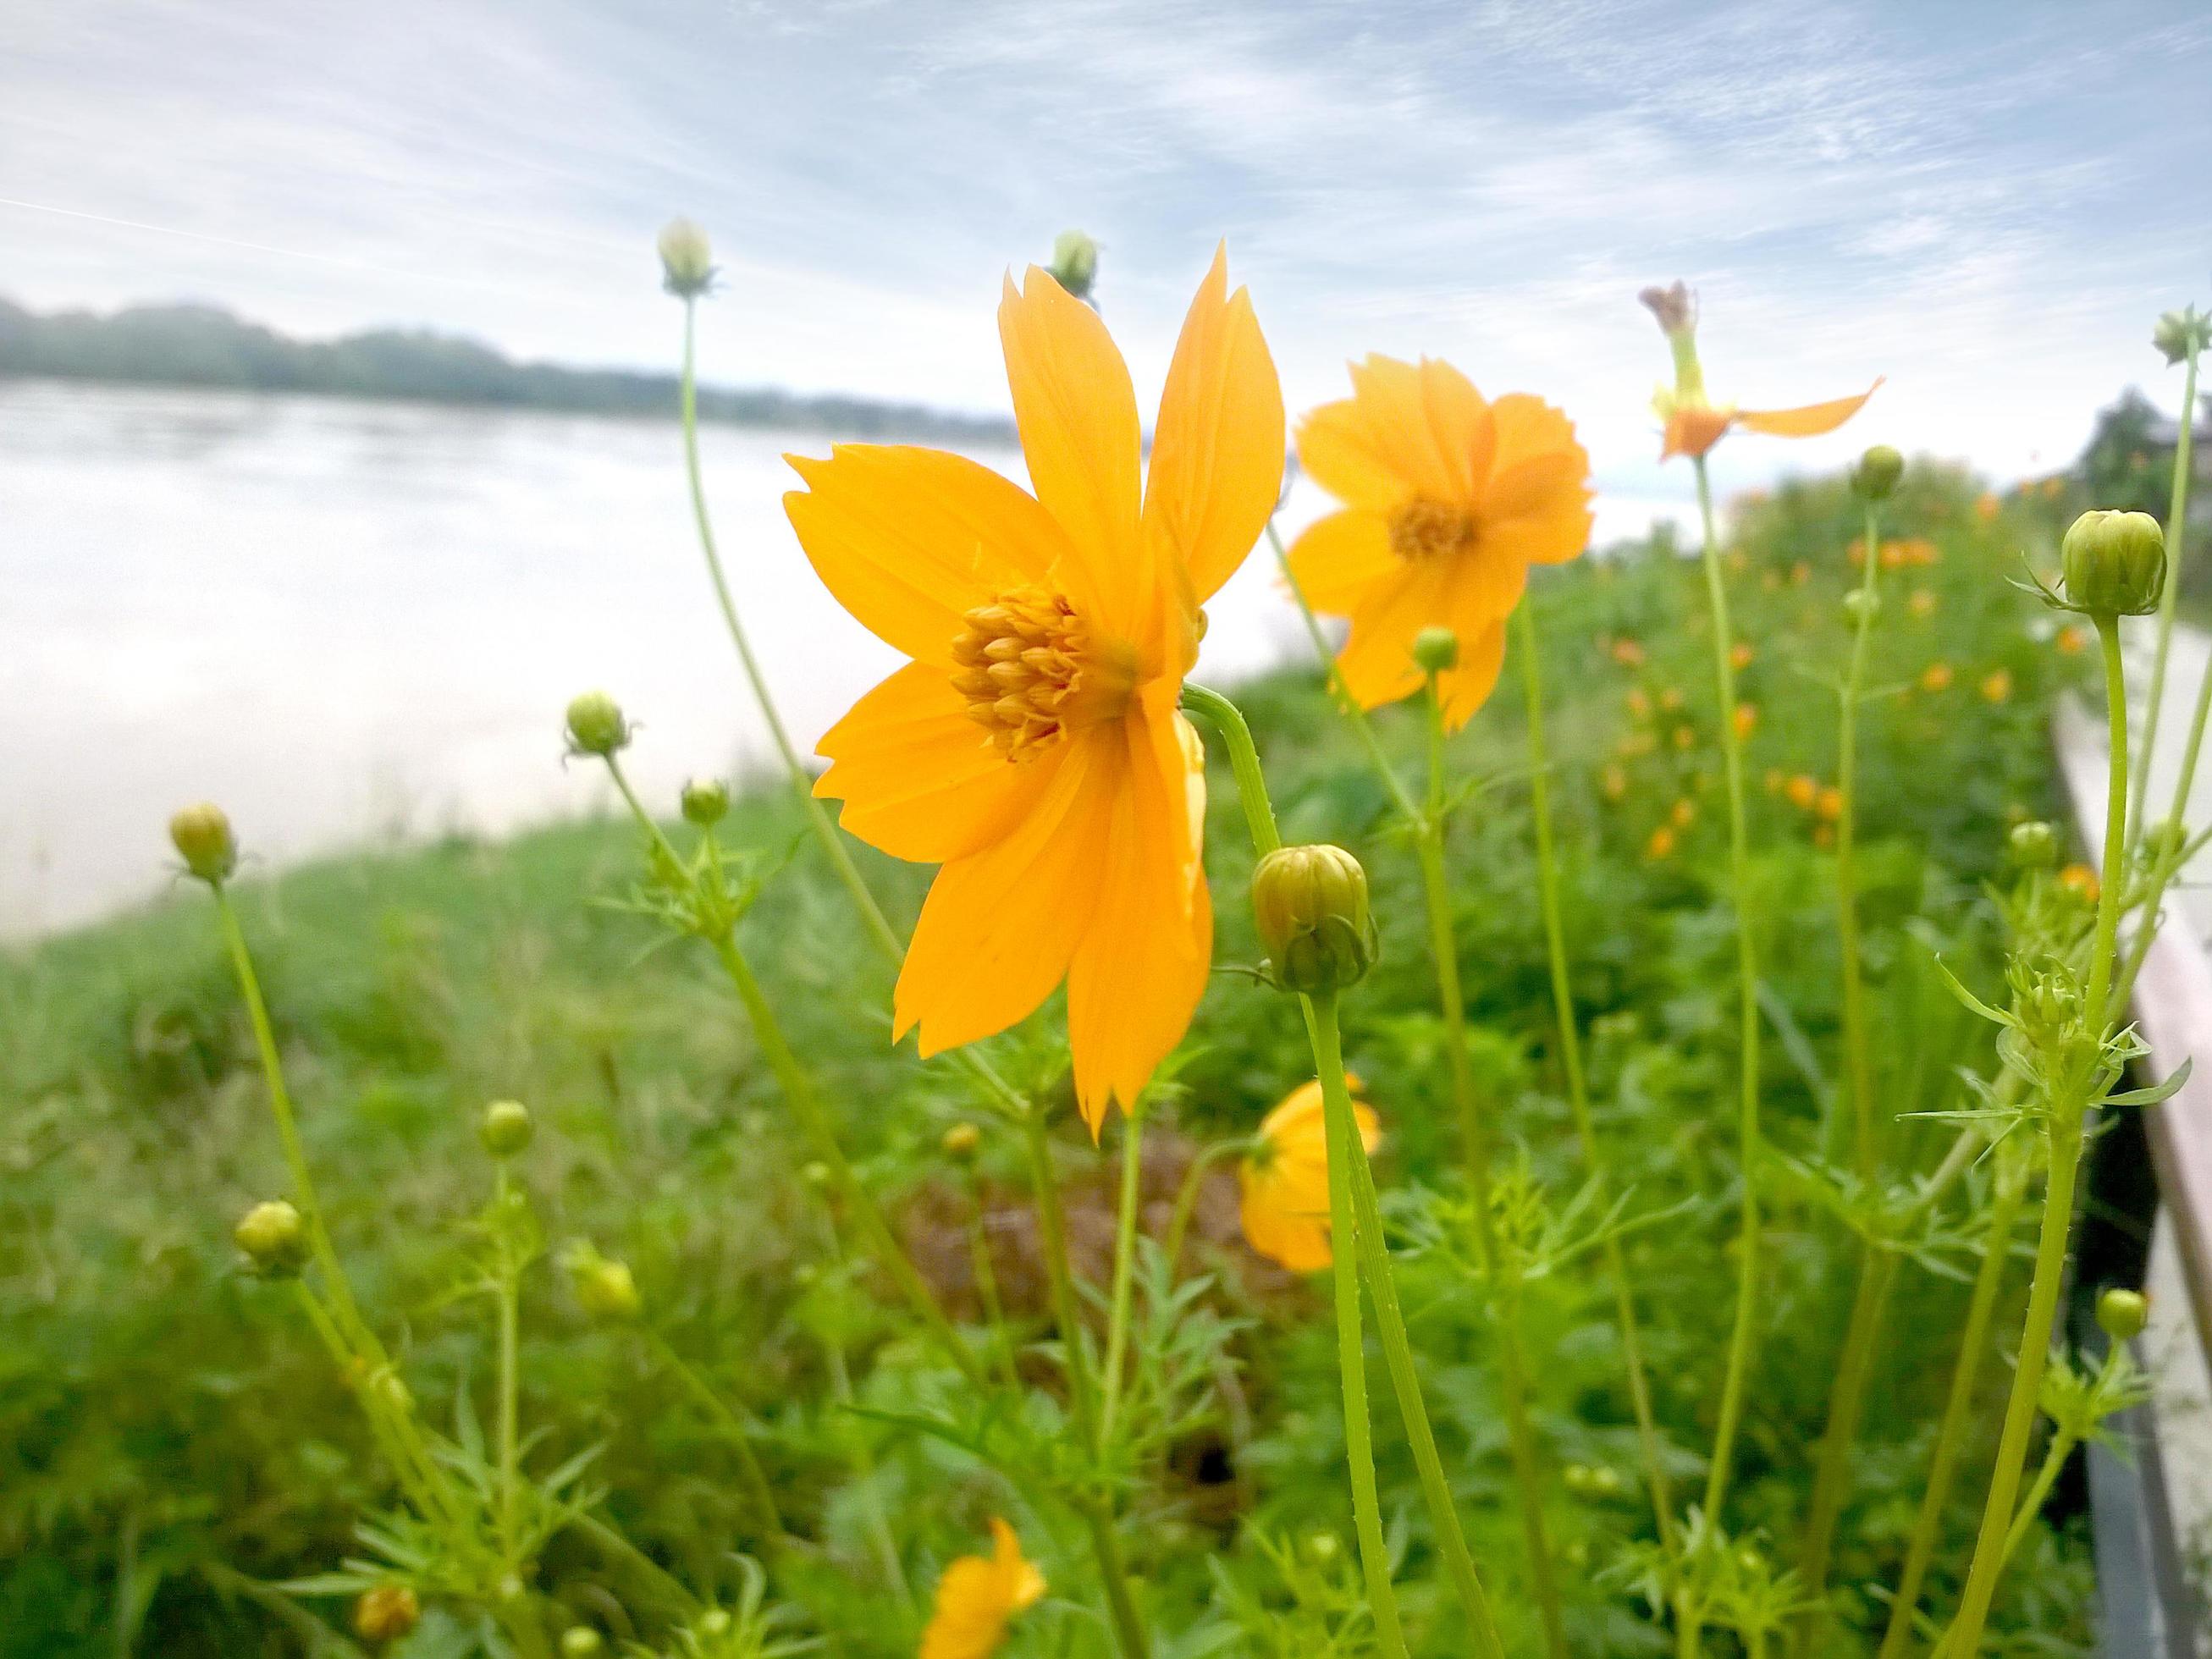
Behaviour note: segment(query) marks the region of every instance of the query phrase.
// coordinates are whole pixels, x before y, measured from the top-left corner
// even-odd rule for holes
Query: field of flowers
[[[1087,294],[1095,258],[1079,238],[1007,290],[1000,320],[1034,495],[951,455],[855,445],[797,462],[790,517],[823,582],[910,662],[823,739],[829,768],[638,800],[621,769],[655,712],[587,692],[567,710],[568,763],[612,775],[628,817],[264,875],[238,863],[253,827],[190,807],[170,827],[188,878],[163,906],[1,961],[0,1653],[32,1655],[770,1656],[1948,1655],[2093,1651],[2095,1588],[2069,1455],[2141,1390],[2133,1285],[2075,1285],[2095,1316],[2054,1338],[2083,1148],[2130,1093],[2128,915],[2154,916],[2189,836],[2128,794],[2124,726],[2105,866],[2076,864],[2053,799],[2047,718],[2063,690],[2103,696],[2119,636],[2173,592],[2158,523],[2043,488],[2008,495],[1875,444],[1849,475],[1714,504],[1704,471],[1712,446],[1881,423],[1878,398],[1751,412],[1711,398],[1681,287],[1645,295],[1674,359],[1662,441],[1697,478],[1709,531],[1588,556],[1588,465],[1566,415],[1524,393],[1486,398],[1444,364],[1360,361],[1347,398],[1286,422],[1255,309],[1218,258],[1198,290],[1146,453],[1127,373]],[[1246,556],[1283,560],[1285,606],[1311,607],[1314,660],[1230,689],[1188,684],[1206,599]],[[1285,548],[1271,525],[1287,449],[1343,506]],[[679,224],[661,247],[689,347],[713,280],[703,237]],[[2192,384],[2205,326],[2191,312],[2160,326]],[[742,653],[742,619],[699,504],[709,573]]]

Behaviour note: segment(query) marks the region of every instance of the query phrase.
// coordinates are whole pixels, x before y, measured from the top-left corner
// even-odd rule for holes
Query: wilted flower
[[[1240,1216],[1246,1241],[1255,1251],[1294,1273],[1316,1272],[1331,1264],[1328,1143],[1322,1085],[1314,1079],[1292,1091],[1261,1121],[1253,1148],[1239,1165]],[[1352,1110],[1364,1143],[1371,1152],[1379,1142],[1379,1119],[1369,1106],[1355,1098]],[[1357,1078],[1346,1079],[1355,1092],[1361,1087]]]
[[[1711,404],[1707,395],[1695,343],[1697,316],[1694,298],[1679,280],[1668,289],[1647,288],[1638,296],[1656,318],[1674,356],[1675,381],[1671,389],[1663,387],[1655,395],[1653,407],[1664,424],[1661,459],[1678,455],[1702,457],[1735,425],[1771,435],[1803,438],[1835,430],[1856,414],[1882,381],[1878,378],[1864,394],[1814,404],[1781,410],[1753,410]]]

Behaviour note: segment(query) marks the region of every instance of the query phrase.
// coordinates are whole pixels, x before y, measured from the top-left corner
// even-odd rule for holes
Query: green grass
[[[552,1242],[586,1237],[634,1266],[651,1322],[729,1399],[769,1425],[763,1452],[795,1529],[820,1547],[785,1558],[775,1588],[834,1653],[902,1654],[915,1640],[876,1544],[879,1513],[918,1596],[998,1512],[1015,1517],[1055,1591],[1018,1630],[1014,1654],[1103,1652],[1078,1533],[1047,1496],[902,1419],[945,1400],[944,1382],[867,1275],[840,1266],[798,1134],[710,958],[615,905],[640,868],[629,825],[593,821],[256,874],[238,886],[341,1252],[429,1421],[489,1408],[487,1310],[452,1296],[490,1178],[472,1126],[487,1098],[526,1099],[540,1127],[520,1168]],[[0,960],[0,1654],[267,1656],[305,1651],[304,1607],[340,1643],[341,1603],[255,1589],[360,1554],[355,1527],[392,1499],[349,1401],[289,1297],[238,1272],[228,1231],[237,1213],[286,1186],[245,1023],[204,892],[188,885],[159,905]],[[1732,951],[1709,652],[1694,567],[1661,546],[1539,577],[1576,985],[1600,1123],[1644,1226],[1629,1238],[1678,1485],[1708,1444],[1729,1311],[1734,1161]],[[1927,1168],[1949,1131],[1907,1115],[1959,1104],[1958,1064],[1990,1070],[1987,1038],[1940,984],[1929,948],[1987,990],[2001,944],[1982,883],[2000,873],[2006,824],[2051,809],[2046,711],[2075,665],[2003,576],[2021,543],[2049,538],[2024,507],[1984,524],[1964,478],[1918,468],[1891,520],[1942,550],[1936,565],[1890,573],[1873,682],[1905,688],[1936,659],[1955,671],[1948,691],[1895,690],[1865,717],[1862,818],[1869,972],[1895,1167]],[[1330,1328],[1322,1295],[1242,1253],[1228,1185],[1203,1206],[1201,1263],[1217,1273],[1214,1379],[1138,1470],[1127,1543],[1166,1652],[1316,1652],[1353,1578]],[[1832,780],[1845,561],[1856,511],[1839,485],[1821,483],[1745,508],[1732,580],[1759,720],[1748,750],[1772,1027],[1763,1091],[1775,1141],[1793,1158],[1838,1152],[1833,861],[1768,773]],[[771,873],[742,932],[776,1006],[926,1270],[969,1312],[963,1180],[937,1150],[943,1129],[977,1110],[956,1071],[890,1046],[888,982],[778,783],[743,793],[725,832]],[[1237,690],[1261,744],[1286,838],[1340,841],[1369,863],[1385,955],[1346,1006],[1350,1052],[1389,1132],[1381,1171],[1411,1237],[1429,1237],[1456,1189],[1455,1142],[1411,851],[1314,672],[1300,667]],[[681,1577],[723,1585],[750,1521],[727,1445],[631,1334],[589,1325],[546,1261],[526,1281],[524,1403],[539,1469],[593,1445],[604,1513]],[[1508,1139],[1556,1210],[1581,1184],[1556,1073],[1514,673],[1452,751],[1462,776],[1488,781],[1458,814],[1451,842],[1463,970],[1486,1088]],[[1668,1650],[1608,1565],[1649,1533],[1607,1295],[1588,1262],[1538,1283],[1528,1306],[1547,1455],[1625,1476],[1619,1496],[1561,1479],[1549,1497],[1578,1654],[1631,1656]],[[1791,1559],[1851,1280],[1852,1243],[1811,1198],[1784,1196],[1770,1219],[1767,1292],[1730,1528]],[[1920,1486],[1964,1287],[1908,1264],[1837,1557],[1845,1654],[1867,1650]],[[1487,1319],[1452,1249],[1408,1250],[1401,1273],[1441,1438],[1511,1640],[1529,1640]],[[1310,1066],[1292,1009],[1241,975],[1218,974],[1177,1062],[1146,1194],[1155,1228],[1191,1143],[1244,1133]],[[2089,1565],[2078,1528],[2039,1536],[2001,1597],[2001,1626],[2050,1653],[2089,1652]],[[1384,1501],[1405,1541],[1405,1610],[1422,1652],[1456,1650],[1407,1454],[1378,1387]],[[1014,1135],[990,1128],[976,1176],[1006,1238],[1006,1291],[1018,1319],[1043,1321]],[[1242,896],[1250,866],[1229,779],[1217,765],[1208,842],[1223,965],[1258,959]],[[1059,1117],[1079,1259],[1100,1277],[1119,1130],[1094,1152],[1068,1109]],[[626,1589],[567,1537],[543,1563],[541,1586],[582,1618]],[[1003,1066],[1064,1101],[1056,1010],[994,1046]],[[487,1650],[469,1616],[434,1609],[407,1654]],[[910,921],[927,873],[866,857],[896,918]],[[1418,722],[1391,710],[1379,726],[1410,768]],[[871,1412],[834,1408],[833,1347]],[[1645,848],[1682,800],[1692,814],[1669,857]],[[1968,1456],[1958,1531],[1978,1497],[1987,1448]],[[1975,689],[1998,667],[2014,680],[2002,704]],[[1644,648],[1632,671],[1607,647],[1626,635]]]

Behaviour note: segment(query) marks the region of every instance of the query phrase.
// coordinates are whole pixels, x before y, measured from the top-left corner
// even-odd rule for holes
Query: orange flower
[[[1910,595],[1909,608],[1913,617],[1923,619],[1933,615],[1937,607],[1937,596],[1931,589],[1917,587]]]
[[[1985,525],[1995,520],[2002,510],[2002,503],[1995,495],[1985,492],[1976,500],[1975,509],[1978,519]]]
[[[1670,811],[1671,821],[1677,829],[1687,829],[1694,821],[1697,811],[1694,802],[1686,798],[1676,799]]]
[[[1818,798],[1819,785],[1811,775],[1800,774],[1790,778],[1785,787],[1785,793],[1790,803],[1803,811],[1812,811]]]
[[[1632,715],[1639,720],[1649,719],[1652,707],[1650,697],[1641,687],[1632,687],[1626,694],[1626,704]]]
[[[1046,1592],[1046,1581],[1038,1568],[1023,1557],[1017,1535],[1006,1522],[994,1516],[990,1522],[995,1543],[992,1557],[961,1556],[948,1565],[938,1584],[932,1616],[921,1638],[919,1659],[987,1659],[1002,1645],[1011,1618],[1036,1603]]]
[[[1754,660],[1755,653],[1753,647],[1748,641],[1738,641],[1731,647],[1730,658],[1733,668],[1738,672],[1747,669]]]
[[[1632,638],[1624,637],[1613,641],[1610,653],[1614,661],[1621,665],[1632,667],[1639,665],[1645,660],[1645,653],[1640,643]]]
[[[1793,563],[1790,572],[1790,580],[1794,585],[1803,586],[1809,580],[1811,574],[1810,562],[1800,560]]]
[[[2013,689],[2013,680],[2008,670],[2000,667],[1985,677],[1980,684],[1980,690],[1983,696],[1991,703],[2001,704],[2009,700]]]
[[[1740,740],[1749,737],[1756,726],[1759,713],[1756,704],[1742,702],[1736,706],[1733,716],[1735,732]]]
[[[1847,560],[1851,568],[1857,568],[1863,564],[1865,555],[1865,543],[1863,538],[1853,538],[1847,545]]]
[[[1844,803],[1841,791],[1838,787],[1831,785],[1821,787],[1815,799],[1814,809],[1820,817],[1832,822],[1840,819]]]
[[[1919,685],[1923,690],[1930,693],[1938,693],[1948,688],[1954,678],[1953,670],[1948,663],[1940,660],[1929,664],[1923,671],[1919,678]]]
[[[1674,828],[1667,824],[1662,824],[1654,829],[1647,841],[1644,850],[1646,858],[1654,861],[1661,860],[1669,856],[1675,848],[1676,836]]]
[[[1901,568],[1909,562],[1910,556],[1905,544],[1894,541],[1882,543],[1880,550],[1881,568],[1888,571]]]
[[[1735,425],[1771,435],[1802,438],[1835,430],[1855,415],[1883,381],[1878,377],[1866,392],[1856,396],[1789,409],[1754,410],[1711,404],[1707,396],[1695,343],[1696,316],[1695,299],[1680,282],[1667,289],[1646,288],[1638,297],[1659,321],[1674,356],[1675,383],[1656,392],[1652,404],[1663,423],[1662,461],[1679,454],[1701,458]]]
[[[2066,481],[2063,475],[2051,477],[2045,480],[2043,486],[2045,496],[2048,499],[2056,500],[2063,495],[2066,486]]]
[[[2055,638],[2056,647],[2063,654],[2078,654],[2087,647],[2088,635],[2078,625],[2068,624],[2060,628]]]
[[[1686,725],[1675,726],[1672,732],[1672,740],[1675,748],[1680,750],[1686,750],[1693,746],[1695,740],[1694,729]]]
[[[1351,368],[1354,396],[1316,408],[1299,422],[1296,445],[1304,468],[1346,507],[1305,529],[1289,555],[1292,574],[1311,606],[1351,618],[1351,634],[1337,663],[1346,690],[1363,708],[1375,708],[1419,690],[1425,677],[1410,656],[1413,637],[1425,627],[1447,626],[1460,637],[1459,666],[1437,677],[1448,727],[1460,727],[1491,693],[1504,655],[1504,623],[1522,594],[1530,564],[1565,562],[1583,552],[1591,531],[1588,458],[1565,415],[1534,397],[1516,392],[1489,403],[1458,370],[1432,359],[1413,365],[1375,355]]]
[[[2067,866],[2059,872],[2058,880],[2063,886],[2079,894],[2089,902],[2094,903],[2100,896],[2100,884],[2097,872],[2086,864],[2076,862]]]
[[[895,1035],[919,1026],[925,1056],[994,1034],[1029,1015],[1065,980],[1077,1097],[1095,1135],[1112,1100],[1131,1103],[1185,1030],[1209,972],[1212,920],[1201,861],[1202,753],[1176,705],[1203,622],[1199,609],[1248,554],[1273,512],[1284,454],[1278,379],[1245,291],[1230,292],[1220,251],[1189,309],[1169,374],[1141,495],[1139,416],[1126,367],[1097,314],[1034,267],[1019,291],[1007,279],[998,319],[1033,495],[964,457],[918,447],[840,444],[827,461],[791,458],[808,488],[784,497],[787,513],[813,568],[848,611],[913,660],[867,694],[820,742],[831,764],[815,793],[843,801],[844,828],[894,857],[939,864],[896,989]]]
[[[1240,1164],[1241,1220],[1246,1240],[1255,1251],[1294,1273],[1310,1273],[1331,1263],[1328,1140],[1322,1085],[1312,1079],[1291,1091],[1262,1121],[1256,1135],[1257,1148]],[[1371,1152],[1379,1142],[1379,1121],[1370,1107],[1355,1098],[1352,1109],[1364,1142]],[[1346,1079],[1353,1091],[1361,1088],[1357,1078]]]

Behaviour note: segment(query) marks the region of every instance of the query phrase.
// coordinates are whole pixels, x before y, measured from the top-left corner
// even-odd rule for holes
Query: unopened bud
[[[2142,1292],[2121,1287],[2109,1287],[2101,1292],[2096,1304],[2095,1316],[2100,1328],[2113,1340],[2122,1342],[2131,1340],[2142,1332],[2147,1322],[2149,1301]]]
[[[2009,832],[2008,840],[2013,856],[2023,866],[2030,868],[2047,868],[2055,865],[2058,853],[2057,837],[2052,824],[2042,820],[2029,820],[2014,825]]]
[[[712,285],[714,274],[708,237],[702,227],[688,218],[679,217],[670,222],[659,234],[657,245],[664,271],[664,287],[669,294],[689,300],[707,293]]]
[[[566,727],[573,750],[578,754],[611,757],[629,744],[632,733],[620,708],[606,692],[595,690],[582,694],[572,701],[566,712]]]
[[[247,1256],[256,1271],[267,1278],[283,1278],[295,1275],[308,1259],[309,1243],[302,1218],[293,1204],[279,1199],[256,1204],[234,1227],[233,1239],[239,1249]]]
[[[1253,877],[1252,895],[1257,929],[1271,956],[1278,981],[1286,989],[1309,993],[1338,990],[1357,982],[1376,960],[1376,938],[1369,911],[1367,881],[1363,867],[1352,854],[1331,844],[1279,848],[1262,859]]]
[[[700,1617],[697,1628],[701,1635],[711,1638],[718,1638],[728,1634],[732,1626],[732,1618],[727,1611],[717,1607],[709,1609]]]
[[[213,885],[227,879],[236,866],[236,848],[231,824],[222,809],[208,802],[183,808],[173,817],[168,826],[171,841],[191,875]]]
[[[1863,619],[1878,614],[1880,607],[1879,596],[1862,588],[1848,590],[1842,597],[1842,606],[1847,621],[1855,626]]]
[[[2192,354],[2212,350],[2212,318],[2197,312],[2194,305],[2163,314],[2155,325],[2152,339],[2154,346],[2164,356],[2169,367],[2179,363]]]
[[[1048,272],[1072,296],[1088,301],[1095,285],[1098,265],[1098,247],[1094,239],[1081,231],[1072,229],[1061,232],[1055,239]]]
[[[720,821],[727,813],[730,799],[727,787],[719,780],[707,779],[686,781],[681,794],[682,814],[688,822],[700,828],[708,828]]]
[[[574,1626],[565,1632],[561,1639],[560,1650],[563,1659],[599,1659],[605,1651],[604,1640],[597,1630],[586,1626]]]
[[[827,1163],[818,1160],[813,1160],[802,1166],[799,1172],[803,1183],[817,1191],[825,1191],[833,1184],[834,1172]]]
[[[419,1623],[421,1609],[415,1590],[400,1583],[374,1586],[356,1599],[352,1615],[353,1630],[364,1641],[376,1645],[394,1642],[410,1634]]]
[[[1437,625],[1421,629],[1413,642],[1412,654],[1416,665],[1426,673],[1434,674],[1449,671],[1457,666],[1460,653],[1459,637],[1452,629]]]
[[[1853,491],[1863,501],[1878,501],[1887,499],[1893,491],[1901,477],[1905,462],[1899,450],[1885,444],[1868,447],[1850,473]]]
[[[491,1102],[484,1109],[478,1125],[481,1143],[494,1158],[509,1158],[526,1148],[532,1138],[534,1127],[531,1113],[522,1103],[512,1099]]]
[[[568,1248],[562,1259],[580,1309],[591,1318],[615,1322],[634,1319],[641,1310],[641,1302],[631,1271],[625,1263],[603,1256],[591,1243],[580,1242]]]
[[[1318,1565],[1327,1565],[1334,1562],[1341,1553],[1341,1541],[1336,1534],[1325,1531],[1317,1531],[1307,1535],[1304,1541],[1305,1553],[1309,1559]]]
[[[2155,520],[2144,513],[2092,511],[2081,515],[2065,534],[2061,549],[2065,597],[2070,605],[2090,616],[2142,615],[2156,610],[2166,579],[2166,556],[2164,534]]]
[[[968,1162],[975,1157],[980,1146],[981,1133],[978,1126],[972,1122],[963,1121],[951,1126],[945,1131],[941,1142],[941,1148],[945,1156],[957,1161]]]

